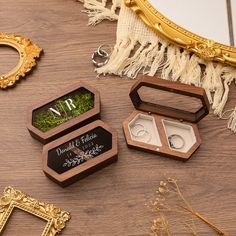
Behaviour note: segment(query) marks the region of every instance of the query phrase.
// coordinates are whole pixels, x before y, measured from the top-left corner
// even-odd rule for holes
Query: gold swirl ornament
[[[42,236],[54,236],[62,231],[66,227],[66,222],[70,220],[70,212],[64,211],[52,204],[42,202],[30,196],[19,190],[17,190],[11,187],[6,187],[3,194],[0,198],[0,236],[7,225],[8,221],[13,213],[14,209],[18,209],[37,217],[45,221],[46,225],[41,235]]]
[[[172,21],[166,17],[154,7],[152,5],[148,0],[125,0],[126,6],[133,10],[137,16],[141,18],[144,23],[158,35],[166,40],[171,43],[175,45],[193,52],[202,58],[206,60],[221,62],[229,65],[236,66],[236,47],[225,45],[203,37],[193,33],[183,28]]]
[[[0,89],[4,89],[8,87],[12,87],[20,78],[25,76],[36,64],[36,60],[40,57],[42,50],[38,45],[34,44],[27,38],[23,36],[12,34],[0,33],[0,46],[8,46],[13,48],[16,49],[19,54],[20,59],[18,63],[15,68],[14,68],[6,74],[0,75]]]

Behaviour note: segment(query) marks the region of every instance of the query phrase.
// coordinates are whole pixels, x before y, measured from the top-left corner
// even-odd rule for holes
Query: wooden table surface
[[[106,236],[110,235],[123,236],[147,236],[154,216],[147,208],[145,204],[152,200],[160,180],[166,175],[177,179],[187,198],[197,210],[229,232],[231,236],[236,235],[236,162],[235,158],[236,148],[235,142],[236,136],[230,133],[226,128],[227,121],[218,119],[211,114],[198,123],[203,143],[200,148],[189,161],[185,163],[138,151],[128,149],[122,131],[122,123],[134,109],[128,95],[130,88],[135,81],[113,76],[97,79],[90,57],[92,52],[101,44],[106,43],[113,45],[115,41],[116,23],[106,22],[95,27],[87,27],[87,16],[81,13],[82,7],[80,3],[72,0],[49,0],[45,1],[31,0],[0,0],[0,31],[25,35],[44,49],[44,54],[33,72],[19,83],[15,88],[0,92],[0,121],[1,125],[0,134],[0,191],[10,185],[46,202],[53,203],[70,212],[72,217],[62,235],[69,236]],[[82,81],[95,87],[101,92],[102,102],[102,120],[106,122],[118,130],[119,136],[119,161],[100,171],[64,189],[60,187],[45,177],[41,169],[41,161],[42,145],[31,137],[26,128],[26,113],[29,106],[47,98],[74,83]],[[5,236],[40,236],[44,226],[42,221],[18,210],[14,212],[3,234]],[[11,50],[0,48],[0,72],[7,71],[16,58]],[[199,225],[200,235],[216,235],[202,224]],[[234,87],[230,94],[229,108],[236,104],[236,93]],[[176,235],[188,235],[183,231],[176,229]]]

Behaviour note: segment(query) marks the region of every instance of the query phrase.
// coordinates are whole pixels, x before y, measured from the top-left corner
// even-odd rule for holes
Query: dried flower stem
[[[178,185],[176,180],[172,179],[168,179],[168,182],[173,184],[179,196],[183,201],[187,207],[181,206],[181,207],[194,215],[198,218],[200,219],[207,224],[221,236],[229,236],[229,234],[223,231],[213,224],[207,219],[203,216],[197,212],[193,210],[193,209],[186,199],[184,197]]]
[[[155,219],[153,225],[151,229],[152,231],[151,236],[171,236],[171,234],[169,228],[169,223],[166,218],[162,213],[159,218]]]
[[[186,223],[187,222],[182,223],[185,225],[185,228],[189,229],[193,236],[197,236],[197,232],[196,227],[192,218],[192,224]]]
[[[168,182],[173,184],[179,197],[180,197],[188,208],[192,210],[192,207],[191,206],[185,198],[182,193],[178,185],[176,180],[174,179],[170,179],[169,177]]]
[[[188,201],[186,200],[179,187],[176,180],[168,177],[166,181],[161,181],[158,190],[156,199],[152,202],[151,206],[152,210],[159,214],[159,218],[156,219],[151,229],[152,231],[152,236],[162,236],[165,231],[165,235],[170,236],[169,225],[164,213],[169,213],[173,212],[179,214],[186,215],[187,213],[191,215],[191,222],[189,222],[189,215],[182,223],[186,229],[188,229],[193,236],[197,236],[198,235],[195,223],[193,217],[196,217],[207,224],[211,228],[220,236],[231,236],[222,230],[218,227],[212,223],[206,218],[192,208]],[[169,202],[171,195],[175,197],[171,205]],[[181,201],[180,205],[175,201]]]
[[[218,227],[212,223],[206,218],[199,213],[193,210],[188,209],[190,208],[186,208],[182,206],[181,207],[187,211],[191,212],[191,213],[204,222],[208,225],[214,230],[221,236],[229,236],[229,234],[228,233],[223,231]]]

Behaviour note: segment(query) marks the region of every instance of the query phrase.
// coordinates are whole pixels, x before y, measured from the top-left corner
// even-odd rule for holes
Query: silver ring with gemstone
[[[168,136],[168,140],[169,144],[172,149],[181,149],[185,146],[185,142],[184,138],[180,135],[176,134],[171,134],[173,135]],[[175,144],[177,143],[173,140],[180,140],[180,144],[178,145]]]

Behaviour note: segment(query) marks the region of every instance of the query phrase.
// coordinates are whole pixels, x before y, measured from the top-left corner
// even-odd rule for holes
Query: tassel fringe
[[[229,129],[234,133],[236,133],[236,107],[230,116],[228,122],[228,129]]]
[[[227,119],[228,121],[227,127],[234,133],[236,133],[236,107],[232,110],[228,110],[223,113],[221,119]],[[228,113],[231,112],[231,114],[227,117],[224,116]]]
[[[134,80],[138,75],[141,72],[150,76],[154,76],[159,70],[163,79],[177,81],[187,84],[204,87],[204,88],[215,115],[223,119],[228,119],[228,127],[232,132],[236,133],[236,107],[232,110],[224,111],[228,99],[230,86],[236,79],[236,69],[232,67],[217,63],[202,60],[196,55],[172,45],[161,39],[152,31],[129,9],[124,5],[123,0],[113,0],[111,9],[106,8],[107,0],[103,0],[100,2],[96,0],[83,0],[85,11],[89,17],[89,25],[95,25],[106,19],[112,21],[118,19],[116,12],[117,7],[121,7],[120,11],[117,29],[117,42],[112,53],[109,62],[104,66],[95,70],[100,75],[112,74],[120,76],[126,76]],[[233,112],[226,118],[224,117],[227,112]]]
[[[102,2],[95,0],[77,0],[79,1],[85,4],[84,5],[85,10],[81,11],[88,15],[89,19],[88,25],[90,25],[94,26],[98,24],[102,21],[105,20],[114,21],[118,20],[118,16],[116,13],[117,6],[118,7],[120,7],[119,1],[113,1],[113,5],[112,5],[111,9],[109,9],[106,7],[107,3],[107,0],[102,0]]]

